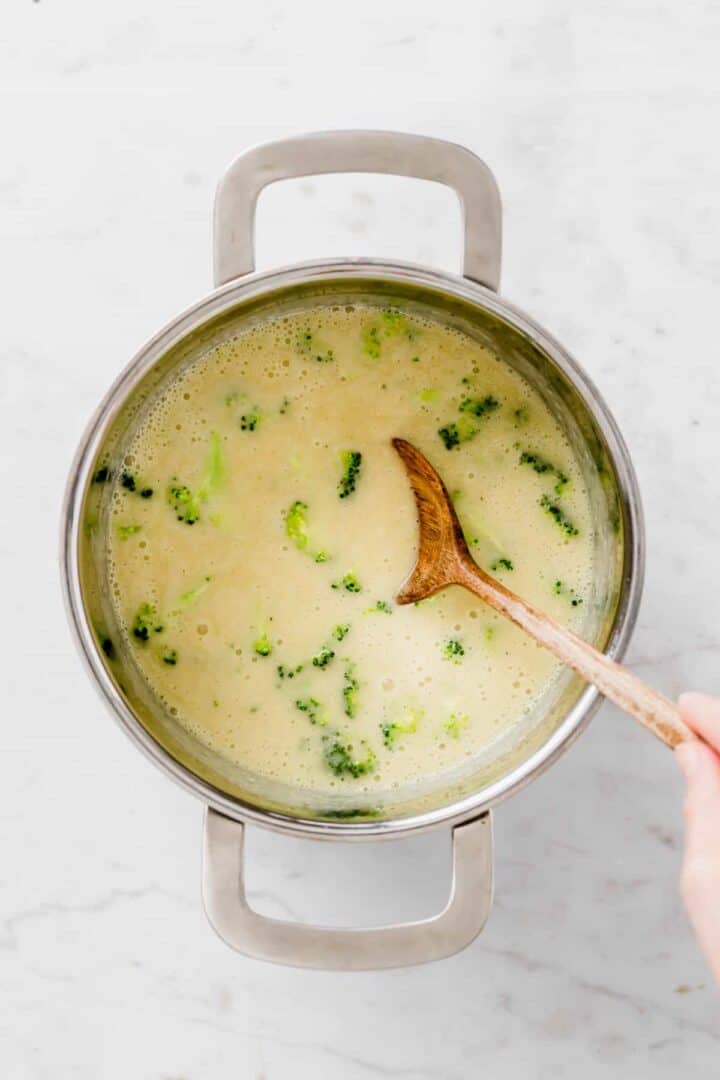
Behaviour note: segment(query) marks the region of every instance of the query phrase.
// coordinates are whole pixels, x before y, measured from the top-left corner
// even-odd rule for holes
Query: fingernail
[[[678,706],[699,706],[701,707],[711,705],[715,699],[710,695],[697,691],[684,691],[678,698]]]
[[[687,741],[680,744],[675,751],[675,755],[677,762],[686,781],[690,781],[698,772],[702,765],[702,748],[692,741]]]

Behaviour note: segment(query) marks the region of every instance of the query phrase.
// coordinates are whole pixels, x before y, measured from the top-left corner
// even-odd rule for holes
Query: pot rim
[[[267,290],[305,283],[365,279],[423,286],[451,294],[496,314],[527,335],[533,343],[543,349],[578,390],[606,442],[616,474],[624,524],[625,552],[618,607],[605,652],[614,659],[622,659],[637,618],[643,585],[645,561],[644,522],[638,484],[625,441],[596,385],[561,344],[523,311],[472,279],[408,262],[366,258],[335,258],[298,263],[246,275],[218,288],[180,313],[144,344],[112,384],[88,422],[71,465],[61,512],[61,569],[64,601],[77,646],[97,689],[119,725],[142,753],[179,785],[225,816],[274,830],[319,839],[376,839],[421,832],[443,825],[453,825],[477,817],[521,789],[548,768],[584,730],[603,700],[595,686],[587,686],[552,736],[523,763],[481,791],[464,796],[456,802],[399,818],[353,822],[304,818],[267,810],[227,795],[174,759],[145,728],[118,692],[104,664],[83,604],[79,566],[79,520],[91,468],[106,432],[128,396],[151,367],[173,345],[195,329],[240,301],[263,295]]]

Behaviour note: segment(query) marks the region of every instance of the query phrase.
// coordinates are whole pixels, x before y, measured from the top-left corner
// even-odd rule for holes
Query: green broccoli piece
[[[178,601],[181,608],[185,608],[193,604],[207,588],[212,579],[208,574],[198,584],[180,594]]]
[[[111,477],[111,473],[107,465],[105,465],[98,468],[93,475],[92,482],[96,484],[101,484],[107,482]]]
[[[345,715],[352,719],[356,716],[358,705],[358,697],[360,684],[355,673],[355,666],[352,662],[348,662],[343,675],[343,685],[342,692],[343,704]]]
[[[499,401],[489,393],[483,398],[472,398],[466,397],[461,400],[458,411],[462,414],[460,420],[456,422],[451,422],[437,431],[447,450],[458,448],[461,444],[472,440],[478,433],[479,429],[469,418],[481,419],[486,418],[496,411],[500,405]]]
[[[308,504],[300,500],[296,500],[285,513],[285,528],[286,534],[298,550],[305,552],[313,558],[316,563],[323,563],[329,560],[330,556],[325,549],[314,552],[310,549],[310,540],[307,521]]]
[[[486,416],[497,410],[500,404],[498,400],[490,394],[482,398],[463,398],[459,407],[459,412],[466,412],[478,418]]]
[[[555,595],[562,596],[569,600],[571,606],[576,607],[580,606],[584,601],[574,589],[566,585],[560,580],[556,580],[552,586],[552,590]]]
[[[372,359],[378,359],[381,351],[381,343],[379,333],[377,326],[371,326],[362,333],[361,340],[362,351]]]
[[[456,639],[448,639],[445,643],[442,650],[444,659],[448,660],[456,664],[460,664],[465,654],[465,649],[461,642]]]
[[[272,646],[267,633],[263,632],[257,637],[253,643],[253,650],[258,655],[264,657],[271,655],[272,651]]]
[[[333,582],[330,586],[334,589],[343,589],[351,593],[359,593],[362,591],[362,587],[356,576],[353,572],[348,572],[338,581]]]
[[[142,526],[139,524],[128,524],[126,525],[119,525],[116,527],[119,538],[123,540],[128,538],[142,531]]]
[[[563,510],[556,504],[552,503],[548,496],[544,494],[540,500],[540,505],[555,522],[560,529],[569,537],[577,536],[580,533],[578,529],[565,514]]]
[[[200,506],[211,496],[217,493],[224,483],[226,472],[222,440],[216,432],[212,432],[205,461],[202,482],[196,495],[185,485],[178,483],[177,478],[173,477],[167,493],[168,501],[175,512],[178,520],[190,525],[196,523],[200,518]]]
[[[444,721],[443,726],[445,730],[451,737],[456,739],[460,738],[462,731],[468,726],[470,719],[467,714],[460,714],[452,713],[448,720]]]
[[[401,331],[408,331],[407,318],[399,309],[390,307],[382,311],[381,316],[384,326],[384,331],[388,337]]]
[[[134,619],[132,626],[132,634],[139,641],[145,643],[149,640],[151,633],[161,633],[163,630],[163,625],[157,622],[156,607],[147,602],[140,605]]]
[[[116,653],[113,641],[110,637],[106,636],[101,639],[101,648],[106,657],[110,660],[115,659]]]
[[[323,363],[331,363],[336,359],[333,350],[317,344],[311,331],[305,331],[298,337],[297,346],[299,351],[303,354],[312,357],[316,362]]]
[[[343,472],[338,487],[340,499],[346,498],[355,491],[359,475],[362,462],[362,452],[351,450],[342,451],[341,458]]]
[[[461,440],[458,425],[453,422],[437,430],[438,434],[445,445],[446,449],[451,450],[459,446]]]
[[[373,606],[367,609],[365,613],[368,614],[379,612],[379,613],[390,614],[393,612],[393,606],[384,600],[378,600]]]
[[[335,656],[335,652],[327,646],[322,646],[318,653],[312,657],[312,666],[325,669]]]
[[[342,779],[347,775],[356,778],[369,773],[373,770],[375,763],[375,756],[369,748],[364,759],[359,760],[353,756],[353,744],[342,742],[339,735],[324,737],[324,758],[327,765],[335,775]],[[366,745],[363,739],[361,745]]]
[[[554,491],[557,496],[562,495],[570,482],[569,478],[560,470],[554,465],[534,452],[524,451],[520,454],[519,463],[530,465],[537,474],[542,475],[549,473],[556,477],[556,482],[554,486]]]
[[[425,714],[425,710],[419,707],[405,706],[405,719],[392,721],[381,725],[384,745],[389,749],[393,749],[398,738],[402,735],[415,733],[420,722]]]
[[[510,571],[514,570],[514,566],[513,561],[505,557],[501,557],[492,562],[490,568],[492,571],[505,570]]]
[[[300,550],[306,550],[309,543],[309,539],[307,527],[306,513],[309,505],[297,499],[290,507],[286,513],[285,520],[286,535],[291,539],[295,546]]]
[[[255,411],[240,415],[240,427],[242,431],[255,431],[260,421],[260,413]]]
[[[317,699],[313,698],[299,699],[295,701],[296,708],[306,714],[311,724],[321,726],[327,726],[327,719],[324,713],[323,707]]]
[[[346,637],[350,630],[350,624],[341,625],[343,624],[339,624],[334,627],[332,633],[333,637],[340,643]]]
[[[173,481],[168,489],[168,501],[176,514],[177,520],[193,526],[200,518],[199,500],[187,486],[179,484]]]
[[[138,482],[136,477],[127,471],[123,471],[120,482],[122,487],[130,492],[135,493],[145,499],[152,497],[154,490],[150,487],[144,487],[138,490]]]
[[[301,662],[293,668],[287,667],[281,664],[277,666],[277,674],[281,680],[286,678],[291,679],[293,678],[303,670],[304,666]]]
[[[165,648],[161,655],[163,663],[173,667],[177,664],[178,654],[176,649],[169,648]]]

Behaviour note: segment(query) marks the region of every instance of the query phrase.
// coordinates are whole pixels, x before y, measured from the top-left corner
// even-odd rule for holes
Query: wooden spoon
[[[505,587],[480,568],[471,556],[456,514],[442,480],[434,468],[418,450],[403,439],[395,438],[392,442],[406,469],[416,501],[419,521],[419,547],[415,566],[396,598],[399,605],[417,602],[453,584],[465,587],[513,622],[642,724],[671,748],[696,737],[682,720],[674,703],[556,621]]]

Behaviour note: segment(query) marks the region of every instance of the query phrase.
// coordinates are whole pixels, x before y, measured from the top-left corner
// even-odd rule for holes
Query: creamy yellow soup
[[[418,605],[399,607],[393,599],[414,561],[417,528],[413,498],[390,438],[400,436],[415,444],[436,466],[447,483],[474,558],[507,585],[571,627],[581,628],[593,569],[589,499],[573,451],[542,399],[513,369],[460,331],[389,308],[355,305],[272,319],[211,349],[187,368],[141,420],[122,467],[107,479],[114,485],[109,550],[114,600],[122,629],[140,671],[173,716],[205,746],[256,774],[323,793],[353,790],[391,796],[394,789],[437,778],[482,755],[524,718],[560,672],[553,658],[469,594],[456,587]]]

